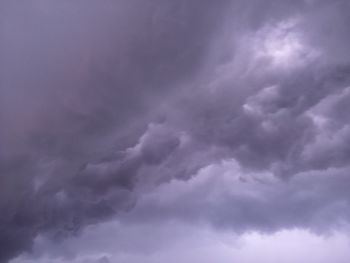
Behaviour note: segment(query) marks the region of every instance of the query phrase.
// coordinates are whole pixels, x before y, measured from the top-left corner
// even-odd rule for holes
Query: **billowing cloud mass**
[[[246,252],[234,257],[214,244],[223,235],[248,236],[253,232],[271,236],[271,244],[286,240],[297,241],[298,232],[306,245],[318,238],[336,232],[339,239],[347,239],[347,226],[350,222],[349,203],[350,125],[348,113],[350,106],[350,2],[346,0],[176,0],[60,0],[3,0],[0,4],[0,262],[169,262],[177,253],[186,262],[213,262],[213,254],[222,253],[221,262],[237,261],[251,263],[261,262],[260,258],[246,258]],[[93,249],[88,237],[111,240],[105,224],[118,234],[109,243],[109,252],[99,245],[100,251]],[[331,254],[323,254],[332,261],[345,262],[350,257],[336,240],[329,242],[341,251],[333,259]],[[211,244],[213,253],[204,259],[197,253]],[[193,256],[180,243],[194,243]],[[161,253],[145,261],[140,255],[147,255]],[[321,252],[313,251],[316,263]],[[144,242],[151,237],[161,242]],[[203,240],[206,236],[212,237],[210,244]],[[259,242],[253,238],[251,250]],[[184,233],[188,230],[190,236],[186,240]],[[82,244],[74,240],[80,237]],[[74,249],[67,249],[70,243]]]

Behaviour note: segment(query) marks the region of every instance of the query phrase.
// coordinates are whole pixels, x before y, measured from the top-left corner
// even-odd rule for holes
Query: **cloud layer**
[[[350,130],[348,115],[350,58],[348,54],[350,4],[346,0],[331,1],[245,1],[235,0],[125,1],[34,1],[2,1],[0,15],[0,57],[0,262],[5,262],[31,248],[34,240],[41,236],[54,240],[61,240],[82,232],[85,227],[115,218],[125,223],[136,224],[168,221],[201,222],[238,233],[253,231],[271,232],[298,227],[320,232],[331,231],[349,221],[347,192]]]

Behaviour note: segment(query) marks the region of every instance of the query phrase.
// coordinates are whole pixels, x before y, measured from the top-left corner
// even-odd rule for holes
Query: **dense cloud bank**
[[[350,151],[350,130],[348,113],[350,94],[350,55],[347,44],[350,38],[350,4],[347,0],[331,1],[276,1],[144,0],[93,1],[15,0],[0,3],[0,262],[5,262],[31,247],[33,240],[40,234],[55,240],[79,233],[85,226],[98,223],[116,216],[129,223],[163,220],[198,220],[239,232],[254,230],[267,231],[297,227],[323,231],[350,220],[347,212],[349,196],[347,191]]]

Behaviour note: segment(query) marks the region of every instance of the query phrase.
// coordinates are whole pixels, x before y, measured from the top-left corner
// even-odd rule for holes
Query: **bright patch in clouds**
[[[292,67],[300,65],[316,55],[316,52],[306,45],[303,40],[302,34],[298,30],[298,19],[293,19],[291,20],[283,21],[276,25],[268,26],[258,32],[253,41],[253,46],[255,57],[259,59],[266,59],[271,62],[273,66],[280,67]]]
[[[46,262],[59,263],[110,263],[114,262],[135,263],[161,263],[166,262],[173,263],[177,262],[190,263],[210,263],[214,262],[227,263],[237,262],[248,263],[266,262],[271,263],[297,263],[301,262],[316,263],[327,263],[332,262],[347,263],[350,256],[349,247],[349,240],[346,235],[337,233],[327,236],[319,236],[304,230],[287,230],[267,235],[252,232],[239,237],[229,232],[223,232],[201,225],[163,223],[159,225],[127,226],[115,222],[111,222],[88,229],[81,237],[71,238],[60,244],[42,240],[46,245],[41,245],[45,250],[41,260],[25,255],[10,263],[42,263]],[[70,251],[70,257],[61,257],[56,255],[57,251],[65,252]],[[146,239],[142,237],[152,232],[157,238]],[[172,239],[168,239],[168,235],[172,235]],[[138,242],[131,243],[134,238]],[[119,239],[121,234],[125,239]]]
[[[284,35],[280,35],[274,36],[274,35],[268,38],[265,43],[265,49],[266,55],[271,57],[276,64],[282,64],[290,62],[303,50],[303,47],[296,35],[291,34],[288,34]]]

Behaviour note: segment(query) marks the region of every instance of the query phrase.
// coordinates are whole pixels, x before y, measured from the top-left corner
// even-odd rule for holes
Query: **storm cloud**
[[[321,233],[329,232],[349,223],[349,195],[347,190],[350,154],[350,128],[347,114],[350,95],[350,56],[348,50],[350,35],[350,4],[345,0],[250,1],[236,0],[153,0],[59,1],[49,0],[13,1],[3,0],[0,5],[0,261],[7,262],[22,253],[37,249],[39,238],[60,242],[83,233],[85,228],[112,220],[128,225],[172,222],[209,224],[215,229],[241,234],[253,231],[272,233],[281,230],[299,228]],[[98,262],[109,262],[103,257]]]

